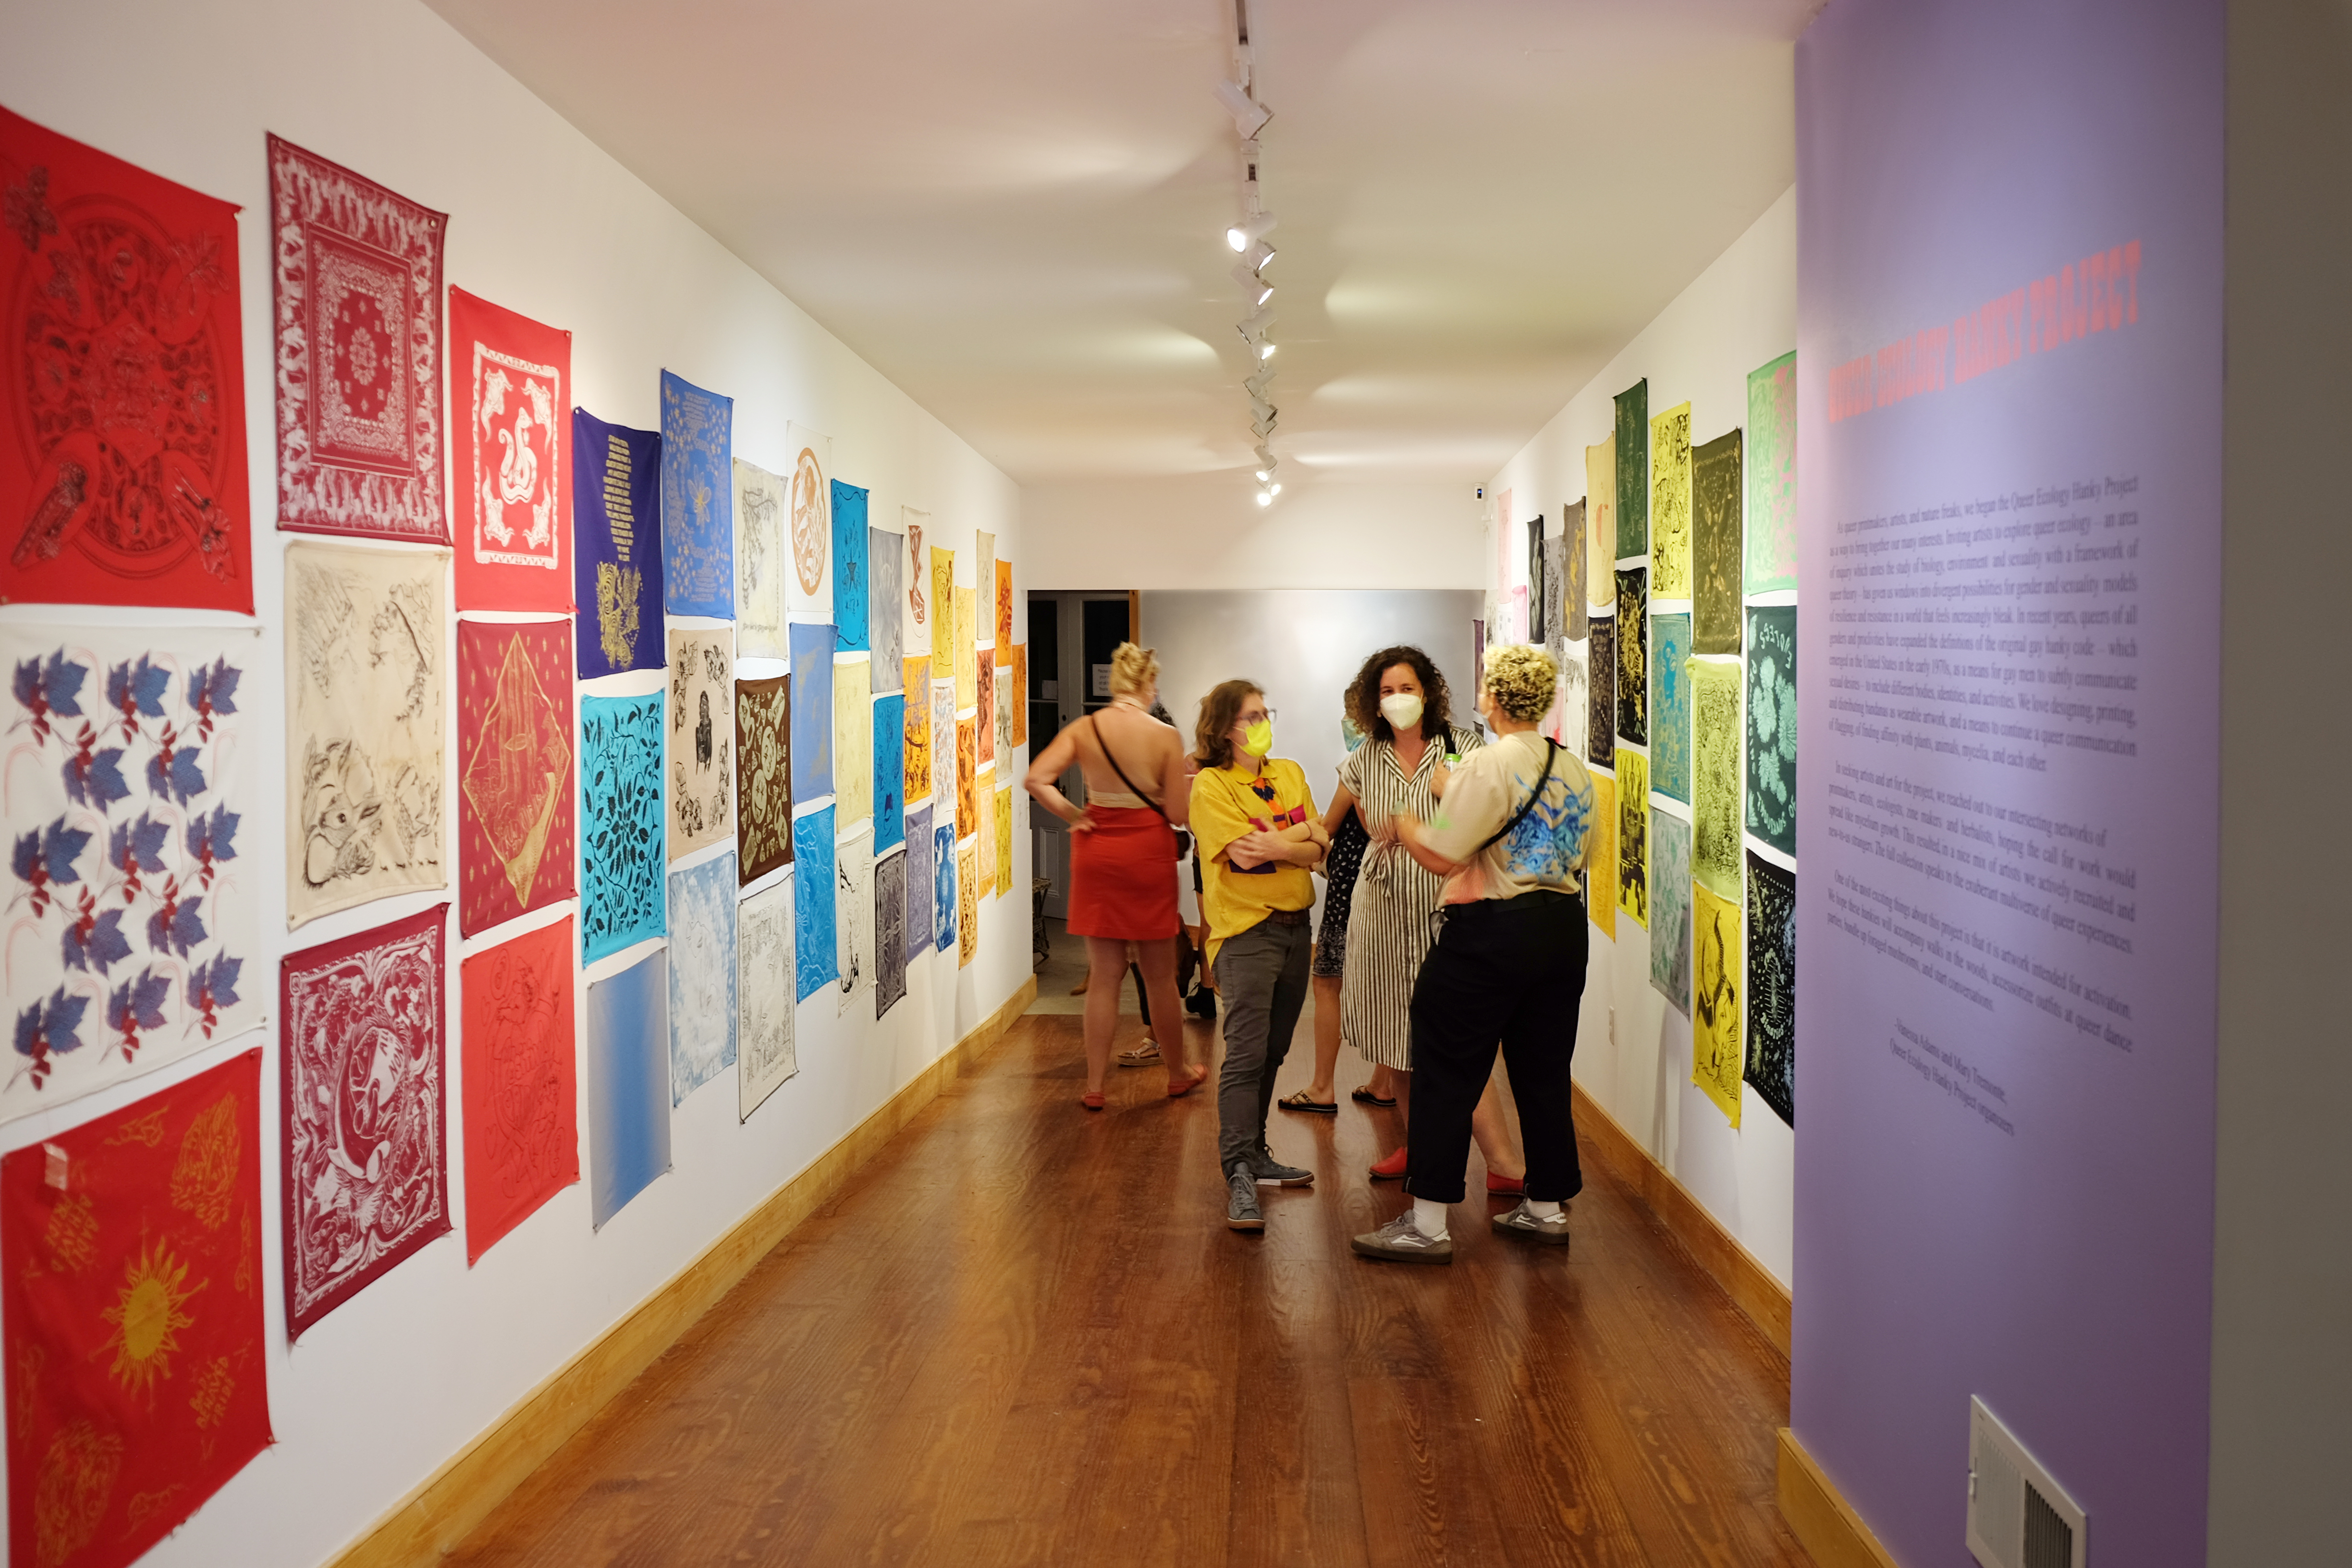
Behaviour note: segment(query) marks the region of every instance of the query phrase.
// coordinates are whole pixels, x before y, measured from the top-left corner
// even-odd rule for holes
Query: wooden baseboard
[[[1663,1224],[1719,1283],[1785,1357],[1791,1352],[1790,1292],[1668,1173],[1664,1166],[1590,1096],[1580,1084],[1572,1087],[1575,1122],[1619,1178],[1634,1187]]]
[[[1786,1521],[1820,1568],[1900,1568],[1896,1562],[1787,1427],[1778,1432],[1777,1502]]]
[[[779,1187],[712,1245],[566,1365],[551,1374],[333,1559],[330,1568],[410,1568],[440,1561],[584,1423],[645,1370],[800,1223],[838,1193],[848,1178],[1025,1013],[1036,995],[1034,974],[1010,1000],[803,1170]]]

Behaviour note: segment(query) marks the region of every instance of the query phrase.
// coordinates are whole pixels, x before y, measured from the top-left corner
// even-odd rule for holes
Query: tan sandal
[[[1138,1046],[1117,1053],[1114,1059],[1120,1068],[1141,1068],[1159,1064],[1162,1059],[1162,1053],[1157,1042],[1148,1037]]]

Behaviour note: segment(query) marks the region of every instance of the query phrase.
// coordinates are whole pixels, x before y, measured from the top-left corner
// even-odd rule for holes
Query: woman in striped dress
[[[1437,810],[1432,784],[1449,752],[1457,755],[1482,743],[1475,729],[1452,728],[1445,679],[1424,650],[1400,645],[1371,654],[1349,689],[1348,710],[1369,739],[1348,756],[1339,773],[1342,799],[1352,802],[1370,837],[1354,889],[1345,946],[1340,1006],[1344,1035],[1370,1062],[1390,1068],[1401,1121],[1410,1116],[1412,1026],[1410,1008],[1414,984],[1434,933],[1443,880],[1419,865],[1400,845],[1392,820],[1401,813],[1427,821]],[[1487,1159],[1490,1191],[1513,1192],[1521,1174],[1492,1085],[1474,1123]],[[1406,1152],[1402,1143],[1370,1170],[1375,1178],[1402,1177]]]

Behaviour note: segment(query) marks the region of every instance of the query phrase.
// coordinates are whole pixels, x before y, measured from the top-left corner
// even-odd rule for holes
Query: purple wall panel
[[[1832,0],[1798,48],[1801,587],[1811,624],[1801,646],[1800,920],[1810,942],[1797,1011],[1805,1118],[1797,1144],[1793,1421],[1798,1436],[1906,1568],[1966,1568],[1967,1398],[1980,1394],[2088,1510],[2098,1560],[2158,1567],[2203,1562],[2213,1206],[2222,346],[2222,6],[2209,0]]]

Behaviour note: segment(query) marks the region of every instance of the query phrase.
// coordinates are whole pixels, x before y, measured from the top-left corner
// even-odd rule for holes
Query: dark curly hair
[[[1381,648],[1369,657],[1346,691],[1345,708],[1359,730],[1370,739],[1393,743],[1393,729],[1380,710],[1381,676],[1386,669],[1401,664],[1411,668],[1423,687],[1423,713],[1421,726],[1425,738],[1446,737],[1451,728],[1449,689],[1441,670],[1422,648],[1408,644]]]

